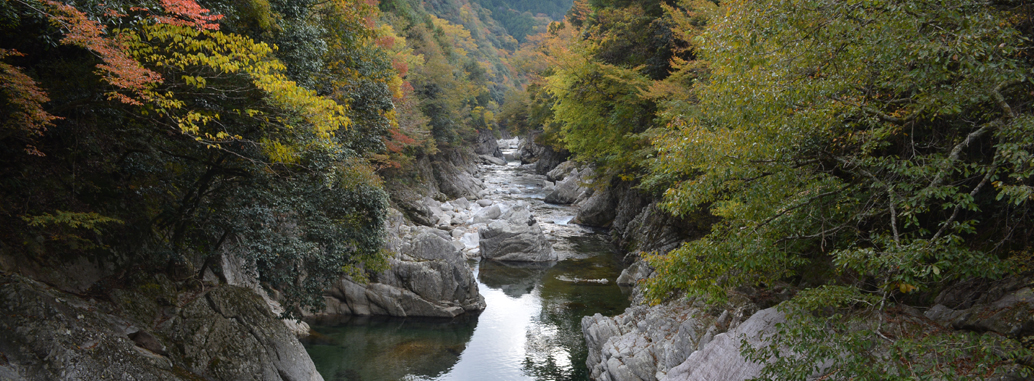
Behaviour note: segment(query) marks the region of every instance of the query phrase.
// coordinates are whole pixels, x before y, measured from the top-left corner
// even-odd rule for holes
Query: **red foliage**
[[[397,72],[400,78],[405,78],[408,72],[408,64],[401,60],[396,59],[392,61],[392,65]]]
[[[0,128],[20,130],[30,137],[41,135],[53,121],[62,118],[52,115],[44,110],[42,104],[48,102],[49,98],[43,90],[39,88],[35,81],[16,67],[0,61],[0,99],[6,100],[5,105],[0,105],[0,110],[6,114],[6,120],[0,121]],[[24,56],[19,51],[0,49],[0,60],[9,56]],[[39,156],[45,155],[29,143],[25,149],[28,154]]]
[[[171,14],[171,16],[157,16],[155,17],[158,22],[181,26],[192,26],[198,29],[219,30],[218,20],[222,19],[224,15],[216,14],[210,14],[210,10],[203,8],[193,0],[161,0],[161,4],[165,11]]]
[[[55,21],[68,30],[61,42],[65,44],[78,46],[92,51],[102,59],[103,63],[96,66],[101,70],[105,81],[116,87],[133,93],[136,97],[131,97],[121,93],[111,93],[111,97],[132,105],[141,105],[143,100],[148,98],[144,91],[152,84],[161,83],[163,78],[157,73],[145,68],[127,53],[124,46],[116,40],[106,36],[106,29],[96,21],[90,19],[83,13],[74,7],[52,0],[43,1],[53,9],[53,14],[48,15]]]
[[[42,108],[42,104],[49,101],[49,97],[43,90],[39,88],[35,81],[16,67],[0,61],[0,94],[4,95],[8,107],[7,120],[2,121],[2,127],[22,130],[31,135],[40,136],[53,121],[61,118],[50,114]],[[9,56],[23,56],[23,54],[15,50],[0,49],[0,60]]]

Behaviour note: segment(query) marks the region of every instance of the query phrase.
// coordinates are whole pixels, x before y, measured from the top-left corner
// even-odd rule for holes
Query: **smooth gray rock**
[[[150,297],[131,290],[112,298],[117,307],[95,300],[86,300],[17,275],[1,275],[0,280],[0,347],[3,352],[3,361],[0,365],[0,380],[196,380],[201,379],[218,380],[309,381],[322,380],[298,339],[271,313],[263,299],[248,288],[225,285],[213,288],[187,299],[182,306],[160,306]],[[176,291],[160,279],[148,289],[174,298]],[[126,315],[115,315],[104,311],[122,311]]]
[[[568,160],[560,164],[551,170],[546,174],[547,179],[554,182],[563,180],[569,175],[573,172],[577,173],[577,165],[574,161]]]
[[[499,218],[502,214],[502,210],[499,205],[492,205],[484,208],[474,214],[473,219],[473,223],[486,223],[492,220]]]
[[[624,269],[616,280],[617,284],[625,286],[634,286],[640,281],[649,277],[653,273],[653,269],[643,260],[636,260],[632,265]]]
[[[760,338],[766,335],[771,335],[777,331],[776,325],[785,321],[785,316],[774,308],[769,308],[756,313],[737,327],[717,336],[700,350],[694,352],[683,362],[670,370],[667,374],[667,381],[741,381],[759,376],[764,364],[749,362],[740,355],[741,347],[741,340],[745,338],[751,345],[758,345],[763,344]]]
[[[549,262],[558,260],[557,254],[553,251],[552,246],[542,229],[525,207],[516,207],[506,213],[506,219],[493,221],[484,228],[479,229],[479,237],[480,251],[483,258],[498,261],[533,262]]]
[[[597,227],[609,227],[616,216],[617,208],[617,199],[611,187],[607,187],[599,191],[594,192],[586,201],[580,204],[579,211],[574,220],[575,223]]]
[[[308,316],[311,320],[333,320],[342,315],[369,315],[441,317],[454,317],[466,312],[483,310],[485,306],[484,298],[480,295],[477,284],[462,252],[455,246],[449,233],[424,227],[414,227],[409,234],[391,239],[389,249],[396,249],[399,254],[389,260],[389,269],[377,274],[366,284],[361,284],[347,277],[341,278],[325,293],[326,309]],[[389,232],[398,230],[389,228]]]
[[[484,155],[479,155],[480,160],[483,164],[496,165],[506,165],[507,163],[506,159],[504,158],[492,156]]]
[[[487,207],[493,204],[493,202],[492,200],[484,199],[479,199],[481,200],[477,200],[477,204],[482,207]]]
[[[581,177],[579,172],[575,171],[569,175],[562,181],[558,182],[553,189],[545,196],[544,201],[547,203],[564,205],[573,203],[587,191],[581,184]]]

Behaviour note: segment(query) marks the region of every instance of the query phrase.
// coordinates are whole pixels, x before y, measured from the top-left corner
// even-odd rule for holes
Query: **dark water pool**
[[[480,315],[449,320],[406,318],[354,318],[334,326],[312,326],[318,335],[304,344],[318,369],[327,381],[431,380],[588,380],[585,364],[587,353],[580,326],[581,317],[598,313],[609,315],[619,314],[628,306],[627,293],[613,282],[621,270],[621,261],[600,236],[567,237],[575,242],[571,246],[598,251],[596,255],[560,261],[550,267],[486,262],[476,264],[480,292],[486,297],[487,307]]]

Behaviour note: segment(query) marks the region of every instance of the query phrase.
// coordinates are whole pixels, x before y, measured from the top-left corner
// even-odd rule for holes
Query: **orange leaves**
[[[210,14],[210,10],[202,8],[194,0],[161,0],[162,7],[173,16],[157,16],[156,19],[160,22],[178,26],[192,26],[198,29],[217,30],[220,28],[217,21],[223,18],[223,15],[215,14]]]
[[[117,92],[110,93],[109,97],[131,105],[139,105],[150,98],[146,92],[151,86],[162,82],[162,78],[159,74],[144,67],[127,53],[126,48],[119,40],[107,36],[105,27],[74,7],[52,0],[44,0],[53,13],[47,15],[68,32],[60,43],[78,46],[89,50],[99,56],[103,62],[97,66],[106,82],[120,89],[129,91],[132,96]]]
[[[42,104],[49,101],[47,94],[37,86],[36,82],[16,67],[0,61],[0,99],[6,100],[7,105],[0,105],[0,110],[4,110],[7,117],[0,126],[5,129],[12,129],[21,130],[31,136],[38,136],[59,117],[50,114],[43,109]],[[0,60],[9,56],[22,56],[23,54],[14,50],[0,49]],[[25,152],[39,156],[44,156],[34,146],[28,145]]]

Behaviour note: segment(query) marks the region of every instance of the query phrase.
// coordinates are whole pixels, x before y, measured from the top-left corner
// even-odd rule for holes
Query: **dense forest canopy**
[[[719,303],[735,288],[777,289],[789,284],[801,291],[782,307],[794,317],[770,346],[745,353],[761,362],[788,346],[798,355],[780,357],[766,368],[765,379],[803,379],[822,367],[830,379],[912,379],[912,372],[928,377],[979,378],[1019,366],[1030,375],[1030,344],[973,333],[916,332],[914,336],[887,340],[878,323],[902,311],[895,304],[926,305],[939,290],[963,279],[1000,277],[1032,272],[1031,200],[1034,195],[1034,130],[1031,40],[1034,36],[1033,9],[1026,2],[893,0],[889,1],[578,1],[566,15],[514,55],[549,63],[526,66],[531,84],[508,97],[499,120],[512,130],[541,131],[540,142],[571,151],[577,160],[597,166],[598,181],[631,183],[663,200],[662,208],[677,216],[715,220],[709,234],[667,254],[646,255],[658,273],[641,286],[655,302],[683,295]],[[924,363],[894,353],[933,353]],[[999,348],[996,356],[973,348]]]
[[[467,1],[435,3],[451,20],[433,15],[419,1],[214,1],[199,3],[189,0],[60,2],[51,0],[6,0],[0,3],[0,157],[4,164],[0,170],[0,251],[22,260],[25,266],[43,268],[86,256],[123,270],[115,274],[166,271],[185,277],[199,277],[224,250],[231,250],[256,263],[261,283],[280,292],[292,307],[318,306],[327,283],[346,272],[359,278],[385,264],[381,230],[389,199],[380,176],[405,173],[411,160],[472,141],[477,131],[495,129],[495,115],[504,95],[517,82],[506,59],[517,43]]]

